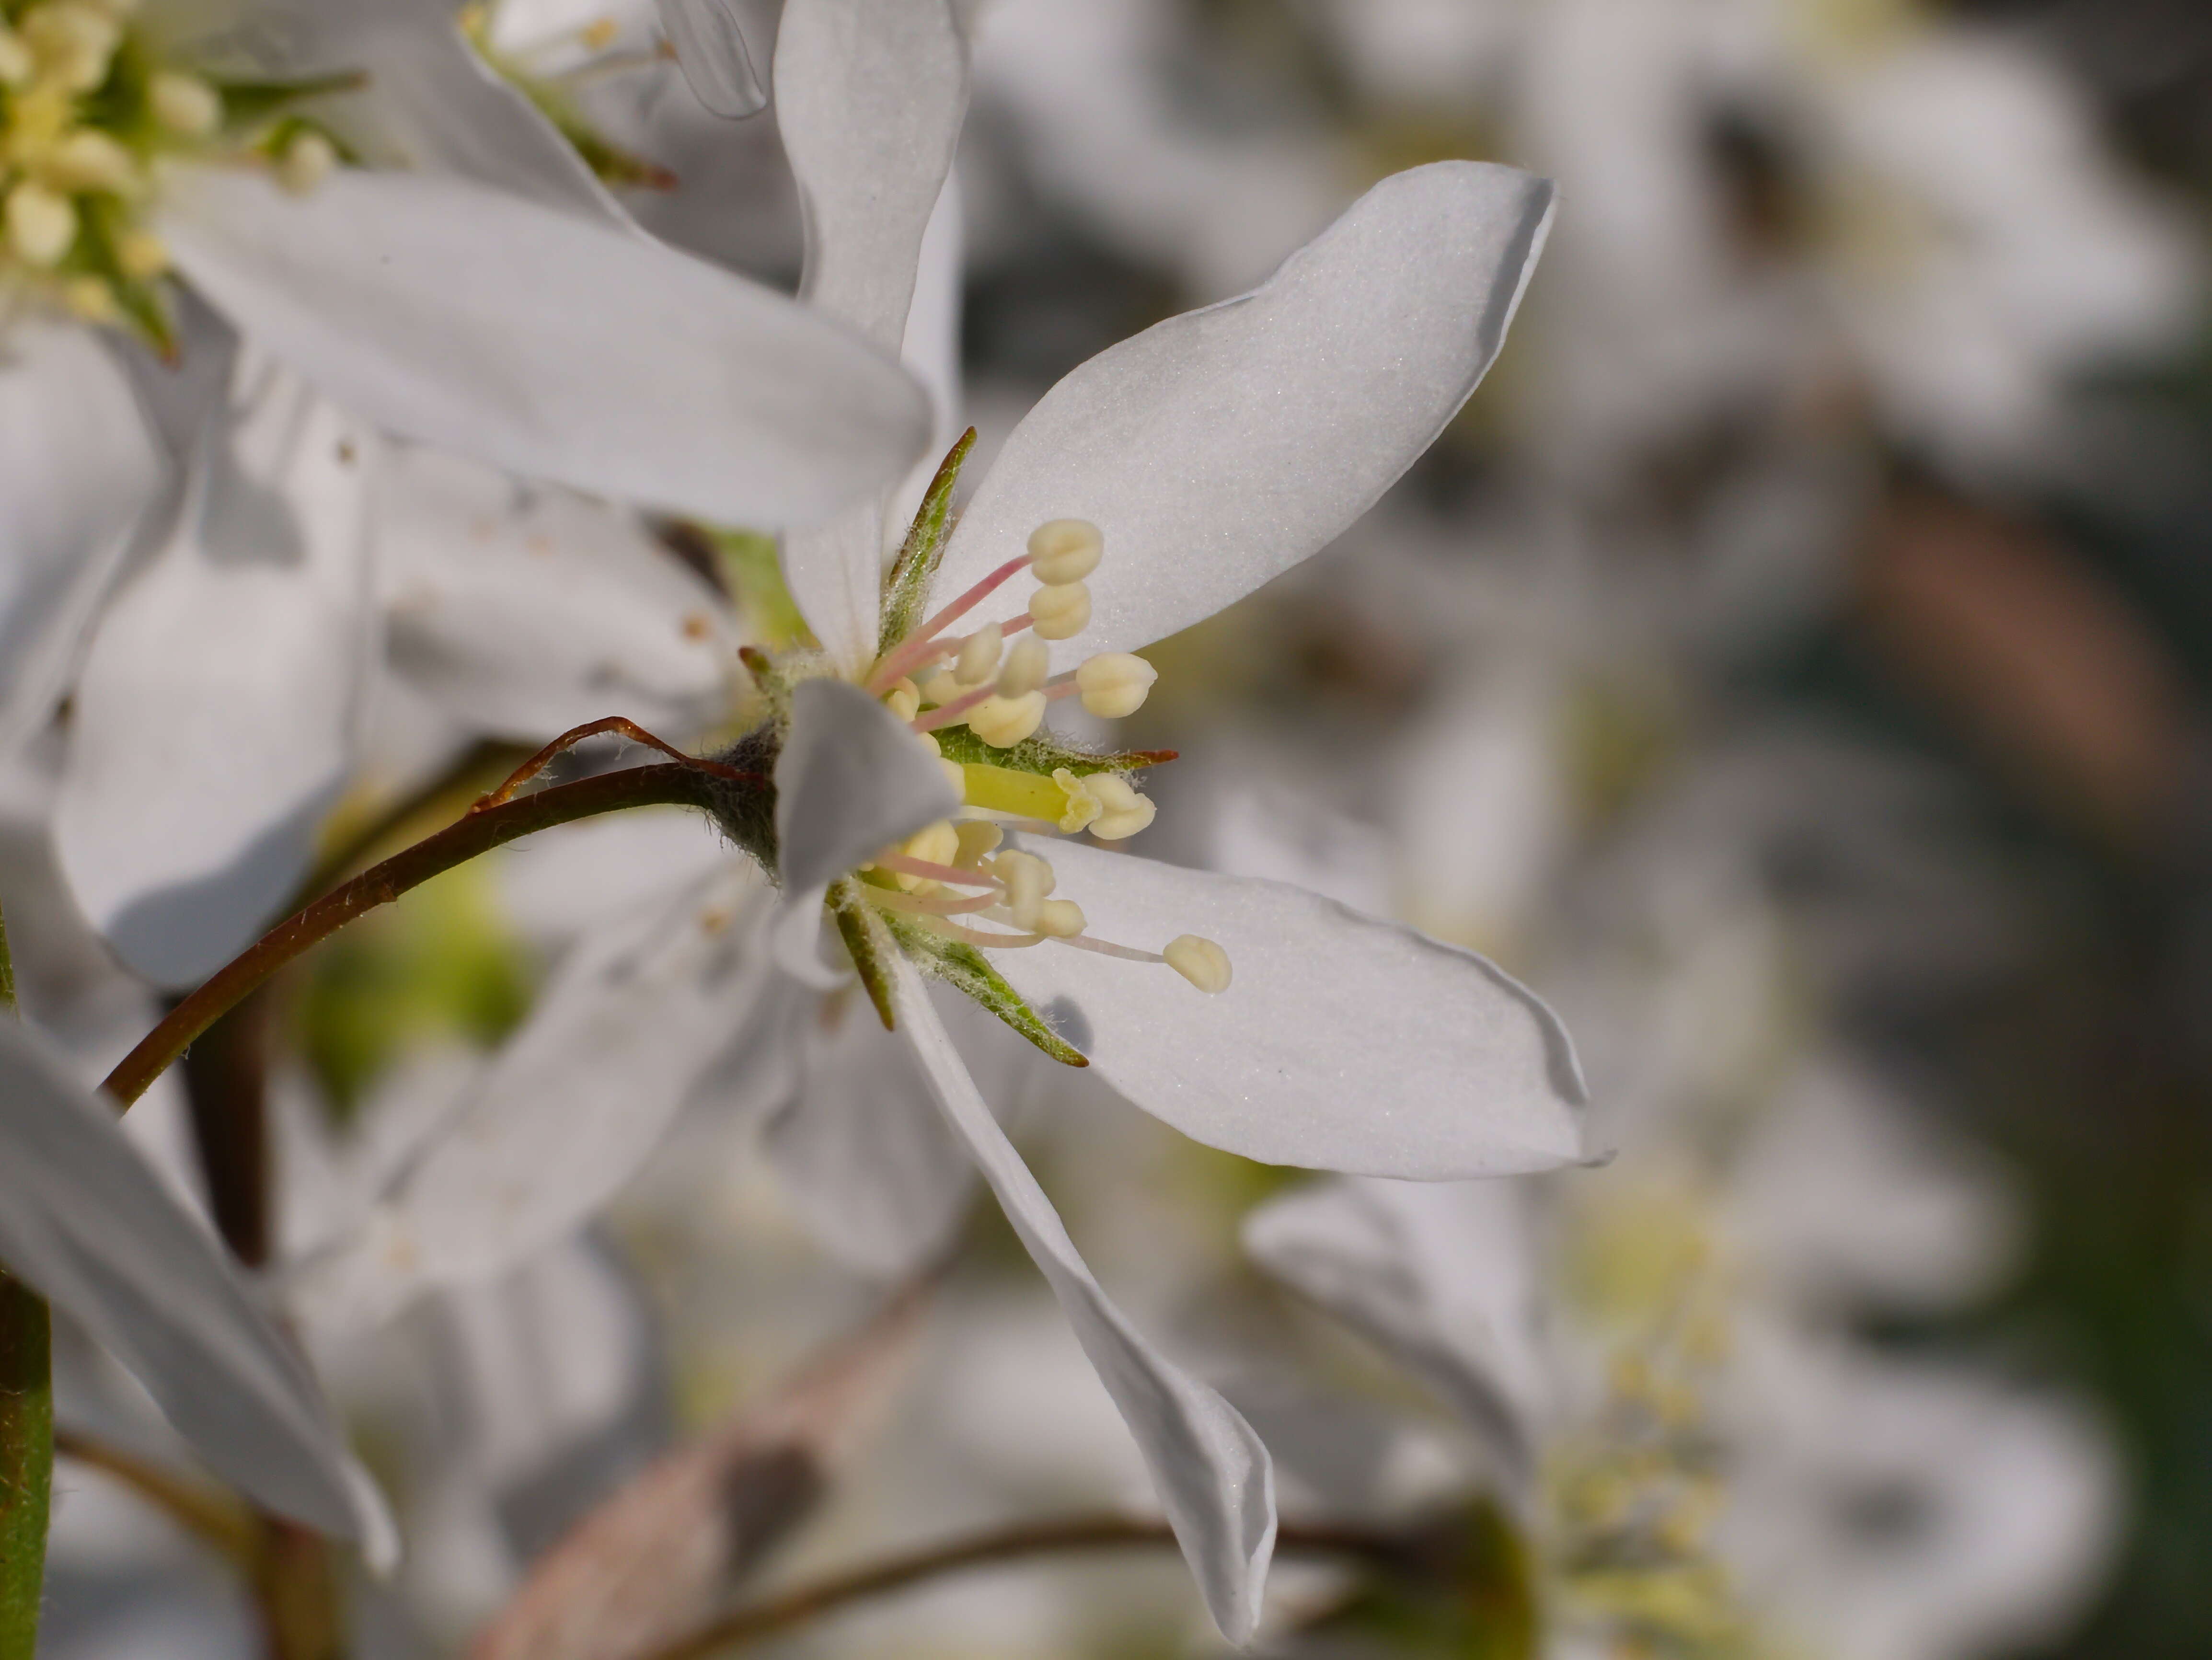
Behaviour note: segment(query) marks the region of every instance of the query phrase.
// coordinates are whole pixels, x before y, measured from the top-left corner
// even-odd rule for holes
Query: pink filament
[[[868,683],[869,690],[880,695],[921,660],[929,644],[945,627],[963,615],[998,587],[1031,563],[1031,556],[1025,553],[1006,562],[925,621],[880,664]]]

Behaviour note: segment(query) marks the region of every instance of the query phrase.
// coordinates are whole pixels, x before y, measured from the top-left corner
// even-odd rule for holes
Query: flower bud
[[[1039,581],[1051,586],[1078,582],[1095,570],[1103,555],[1103,534],[1096,525],[1078,518],[1049,520],[1032,532],[1026,544],[1033,562],[1032,569]]]
[[[1079,667],[1076,677],[1083,707],[1092,714],[1105,719],[1120,719],[1133,713],[1143,704],[1158,677],[1158,671],[1144,659],[1130,654],[1113,653],[1091,656]]]
[[[1088,588],[1080,581],[1041,587],[1030,595],[1030,613],[1037,638],[1054,642],[1069,638],[1082,631],[1091,619],[1091,602]]]
[[[221,95],[210,83],[196,76],[165,70],[151,76],[148,90],[149,103],[157,124],[175,135],[194,138],[211,137],[222,125],[223,108]]]

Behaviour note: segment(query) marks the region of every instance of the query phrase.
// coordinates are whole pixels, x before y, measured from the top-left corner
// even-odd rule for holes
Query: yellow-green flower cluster
[[[297,88],[225,88],[193,72],[161,64],[131,26],[137,0],[14,0],[0,6],[0,290],[11,309],[29,303],[52,303],[84,321],[131,328],[163,350],[170,345],[169,311],[161,287],[171,265],[167,250],[148,221],[166,155],[207,154],[228,143],[247,149],[231,99],[242,90],[245,112],[258,120]],[[296,119],[268,126],[257,145],[289,188],[311,188],[338,158],[330,137]]]

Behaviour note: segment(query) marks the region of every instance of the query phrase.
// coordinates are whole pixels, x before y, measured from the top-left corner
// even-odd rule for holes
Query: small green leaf
[[[917,923],[895,915],[882,915],[882,921],[908,957],[925,972],[965,994],[1055,1061],[1074,1067],[1088,1067],[1087,1058],[1064,1041],[993,968],[981,952],[966,943],[949,939]]]
[[[887,653],[919,625],[950,532],[951,501],[960,470],[976,438],[975,429],[971,426],[951,448],[932,481],[885,582],[879,650]]]
[[[980,764],[1046,775],[1064,768],[1080,776],[1103,772],[1127,773],[1176,759],[1176,751],[1091,752],[1073,746],[1046,728],[1005,750],[989,746],[969,728],[963,725],[939,728],[936,733],[943,757],[963,764]]]
[[[890,962],[900,948],[879,911],[865,903],[854,879],[847,877],[832,885],[827,903],[861,981],[886,1031],[896,1030],[896,1010]]]

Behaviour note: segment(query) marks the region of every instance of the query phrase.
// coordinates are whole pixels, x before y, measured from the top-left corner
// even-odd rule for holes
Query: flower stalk
[[[280,923],[180,1001],[112,1072],[102,1086],[125,1110],[203,1033],[283,966],[357,917],[459,864],[538,830],[608,812],[653,805],[690,806],[713,811],[717,787],[725,793],[730,786],[698,768],[673,763],[626,769],[552,787],[465,816],[457,823],[394,855],[336,888]]]
[[[36,1650],[51,1496],[53,1445],[50,1313],[45,1300],[0,1266],[0,1660],[32,1660]],[[15,987],[3,921],[0,919],[0,1002],[11,1015],[15,1006]]]

